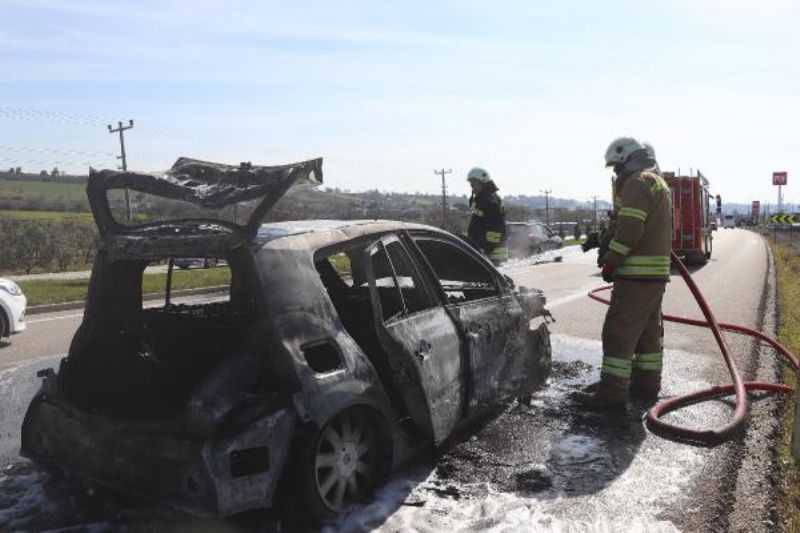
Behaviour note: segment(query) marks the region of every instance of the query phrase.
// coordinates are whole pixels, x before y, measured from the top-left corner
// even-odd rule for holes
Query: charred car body
[[[546,379],[550,365],[549,335],[543,322],[533,329],[530,321],[547,313],[541,291],[517,289],[484,258],[457,237],[432,227],[388,221],[318,221],[260,224],[265,213],[293,183],[321,179],[321,160],[276,167],[234,167],[181,159],[163,177],[111,171],[92,172],[87,190],[102,240],[92,275],[84,318],[58,371],[42,371],[43,385],[29,407],[22,429],[22,453],[45,465],[66,470],[90,482],[157,497],[161,501],[196,514],[226,515],[276,505],[281,492],[292,492],[294,501],[321,519],[366,496],[416,449],[444,443],[456,429],[511,398],[528,394]],[[149,263],[184,257],[224,258],[232,271],[228,301],[198,305],[165,304],[156,308],[142,308],[142,272]],[[107,193],[124,187],[212,208],[262,197],[246,224],[189,219],[127,227],[114,220]]]

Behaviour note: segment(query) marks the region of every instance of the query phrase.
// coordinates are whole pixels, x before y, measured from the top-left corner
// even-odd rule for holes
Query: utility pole
[[[550,224],[550,216],[549,201],[549,197],[552,192],[552,190],[547,189],[545,190],[541,190],[540,192],[545,195],[546,220],[546,224],[549,228]]]
[[[452,173],[452,169],[447,169],[447,171],[443,168],[439,170],[434,170],[434,173],[441,176],[442,184],[442,227],[446,229],[447,217],[447,198],[446,175]]]
[[[597,231],[598,230],[597,205],[598,196],[594,194],[593,199],[593,231]]]
[[[124,131],[134,128],[134,122],[131,118],[124,127],[122,121],[118,121],[118,127],[113,130],[111,124],[107,126],[109,133],[119,133],[120,147],[121,155],[116,157],[122,161],[122,170],[127,172],[127,164],[124,140]],[[125,187],[124,194],[126,209],[126,218],[128,223],[130,223],[132,218],[129,190]]]

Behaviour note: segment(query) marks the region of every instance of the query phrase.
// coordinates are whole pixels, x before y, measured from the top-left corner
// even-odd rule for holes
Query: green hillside
[[[89,207],[85,191],[85,184],[50,181],[42,181],[27,179],[22,180],[0,179],[0,209],[72,211],[88,211]]]

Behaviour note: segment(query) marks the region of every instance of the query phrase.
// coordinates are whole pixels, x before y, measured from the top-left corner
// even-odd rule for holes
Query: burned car
[[[40,372],[44,382],[29,406],[22,429],[22,453],[43,465],[67,471],[85,481],[152,498],[198,515],[225,515],[292,503],[320,521],[367,497],[391,471],[418,451],[446,443],[455,431],[507,401],[530,393],[546,379],[550,366],[549,334],[543,321],[533,328],[530,321],[547,313],[542,292],[517,288],[463,240],[434,227],[391,221],[310,221],[261,224],[263,217],[293,183],[321,179],[321,159],[281,167],[230,166],[181,159],[163,176],[111,171],[92,172],[87,193],[102,237],[92,274],[84,318],[59,369]],[[167,297],[163,306],[142,308],[142,275],[147,264],[187,257],[224,258],[232,271],[228,299],[200,305],[177,305]],[[260,198],[247,223],[239,225],[225,220],[183,219],[127,227],[116,220],[109,206],[109,192],[125,188],[213,208]]]

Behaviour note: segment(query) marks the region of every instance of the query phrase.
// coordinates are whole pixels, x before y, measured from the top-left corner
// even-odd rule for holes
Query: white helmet
[[[621,137],[614,140],[607,149],[605,156],[606,166],[612,166],[624,163],[632,153],[646,149],[639,141],[631,137]]]
[[[478,167],[474,167],[468,172],[467,179],[469,181],[477,181],[481,183],[486,183],[491,181],[490,175],[485,169]]]
[[[643,147],[646,151],[649,157],[655,161],[656,160],[656,156],[654,148],[651,144],[647,142],[643,142],[642,145]]]

